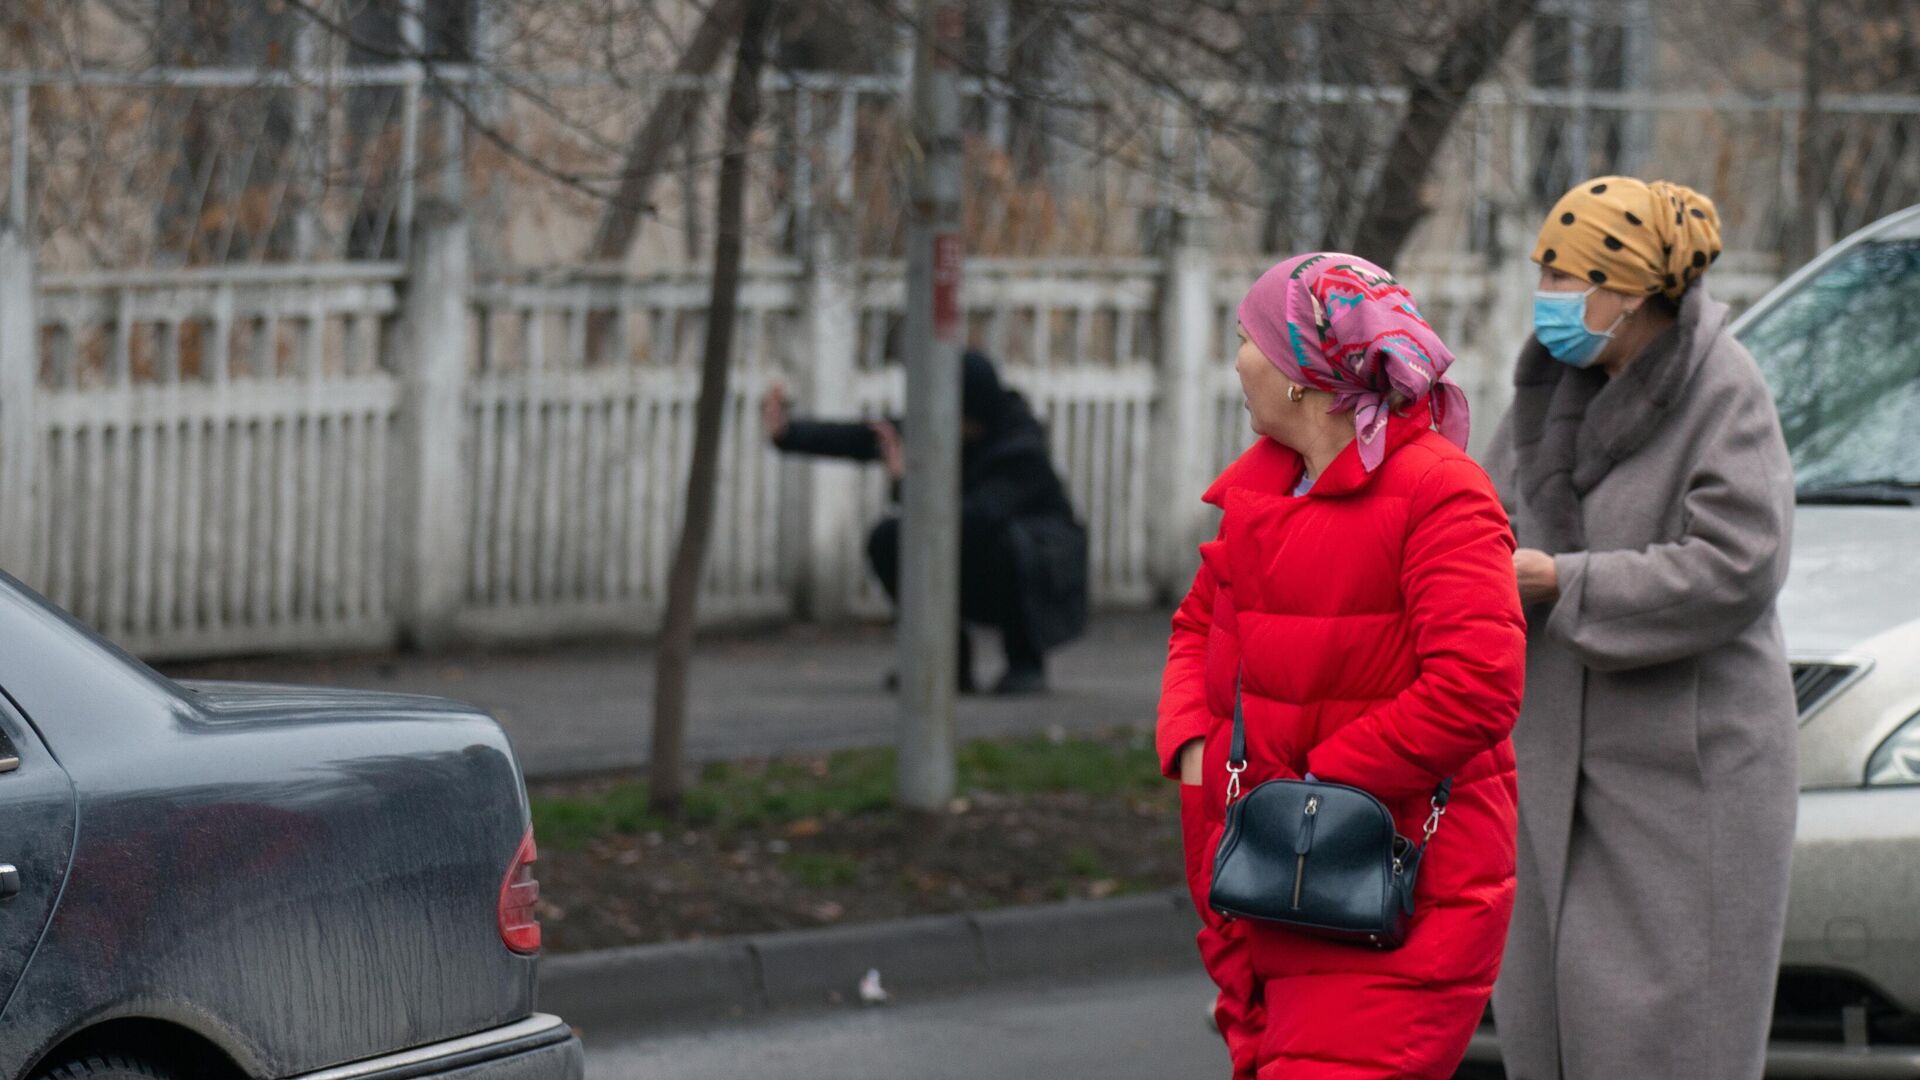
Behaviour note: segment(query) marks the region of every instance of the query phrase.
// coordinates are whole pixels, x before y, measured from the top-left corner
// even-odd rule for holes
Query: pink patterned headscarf
[[[1256,281],[1238,307],[1238,320],[1260,351],[1294,382],[1336,395],[1333,412],[1353,410],[1361,462],[1369,473],[1384,459],[1389,396],[1397,389],[1412,403],[1428,397],[1434,428],[1464,450],[1469,436],[1469,407],[1462,388],[1444,376],[1455,357],[1419,313],[1410,293],[1381,268],[1353,255],[1323,252],[1297,256],[1271,268]]]

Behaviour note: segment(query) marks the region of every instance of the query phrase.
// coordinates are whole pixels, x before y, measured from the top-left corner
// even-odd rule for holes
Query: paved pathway
[[[267,658],[161,665],[172,676],[321,684],[427,693],[469,701],[491,710],[506,727],[530,776],[555,776],[643,764],[653,681],[651,650],[633,642],[435,655],[363,655]],[[695,761],[890,743],[896,714],[894,699],[880,685],[892,662],[892,636],[884,626],[823,627],[798,625],[773,631],[710,637],[701,644],[694,671],[688,752]],[[962,738],[1130,725],[1151,728],[1165,650],[1167,615],[1158,613],[1102,616],[1086,636],[1050,658],[1051,694],[1019,699],[964,698],[956,721]],[[1001,660],[991,632],[976,634],[978,670],[984,680],[997,675]]]

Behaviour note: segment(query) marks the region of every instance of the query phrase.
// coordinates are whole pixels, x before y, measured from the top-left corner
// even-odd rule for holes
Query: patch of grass
[[[1067,851],[1065,858],[1066,869],[1073,875],[1084,878],[1108,878],[1105,865],[1098,853],[1086,846],[1074,846]]]
[[[860,862],[852,856],[834,853],[809,853],[793,852],[781,857],[781,868],[798,883],[809,888],[820,888],[851,885],[859,878]]]
[[[803,819],[882,812],[892,807],[896,756],[892,748],[842,750],[824,758],[795,758],[748,764],[716,762],[703,765],[684,798],[681,826],[730,830],[782,825]],[[973,741],[958,748],[958,789],[1016,795],[1073,792],[1102,795],[1160,791],[1165,787],[1150,738],[1139,736],[1126,739],[1054,738],[1038,737],[1009,741]],[[672,830],[676,823],[648,810],[645,782],[622,782],[591,796],[535,797],[532,806],[536,834],[543,845],[575,850],[596,837]]]
[[[895,758],[891,749],[838,751],[825,760],[780,760],[752,766],[729,764],[705,770],[701,781],[688,792],[684,809],[688,825],[713,826],[729,829],[757,827],[834,814],[855,814],[887,809],[891,804]]]
[[[567,849],[578,849],[595,837],[610,834],[629,835],[670,829],[672,823],[647,807],[647,784],[640,782],[620,783],[595,797],[535,798],[531,800],[532,820],[539,844]]]
[[[1138,738],[1121,743],[1088,739],[1052,740],[1042,736],[1010,742],[979,741],[967,744],[958,752],[961,788],[1015,794],[1074,792],[1102,795],[1161,790],[1167,785],[1160,772],[1157,755],[1149,740]]]

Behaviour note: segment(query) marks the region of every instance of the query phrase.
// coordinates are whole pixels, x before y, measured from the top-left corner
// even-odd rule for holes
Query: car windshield
[[[1920,238],[1863,243],[1851,249],[1744,329],[1740,337],[1758,361],[1774,393],[1802,497],[1853,490],[1869,501],[1909,501],[1898,496],[1920,487]]]

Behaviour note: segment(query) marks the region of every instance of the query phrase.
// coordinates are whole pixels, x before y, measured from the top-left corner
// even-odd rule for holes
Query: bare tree
[[[1399,126],[1385,153],[1385,164],[1367,199],[1353,245],[1353,252],[1383,265],[1392,265],[1416,226],[1429,213],[1422,190],[1442,144],[1468,98],[1503,55],[1515,33],[1534,14],[1537,0],[1489,0],[1477,11],[1470,13],[1449,33],[1433,71],[1411,74],[1408,98]]]
[[[1261,214],[1266,241],[1348,248],[1390,262],[1430,211],[1422,197],[1457,120],[1478,86],[1496,74],[1516,34],[1533,16],[1537,0],[1377,0],[1361,20],[1310,2],[1247,5],[1228,0],[1050,0],[1054,15],[1042,24],[1056,29],[1087,75],[1075,96],[1049,81],[1021,81],[1025,73],[976,73],[1005,80],[1016,100],[1035,101],[1067,114],[1092,111],[1116,116],[1108,127],[1152,138],[1171,130],[1182,133],[1190,166],[1174,186],[1203,187],[1220,204]],[[1167,173],[1166,146],[1147,146],[1148,168]],[[1311,195],[1296,184],[1303,171],[1326,179]],[[1247,168],[1212,167],[1232,149]],[[1092,151],[1123,155],[1139,145],[1135,142]],[[1058,125],[1055,137],[1071,142],[1073,125]]]
[[[1818,253],[1822,244],[1920,199],[1920,168],[1915,167],[1916,146],[1920,146],[1920,115],[1897,103],[1877,108],[1872,99],[1886,100],[1920,93],[1920,3],[1911,0],[1726,0],[1721,3],[1672,10],[1670,34],[1697,45],[1708,74],[1739,92],[1757,95],[1791,93],[1798,99],[1798,115],[1777,152],[1794,163],[1771,226],[1776,230],[1761,242],[1798,261]]]
[[[663,91],[632,136],[621,167],[619,185],[604,206],[589,252],[590,259],[614,261],[625,259],[644,214],[650,207],[650,190],[657,177],[670,166],[675,149],[683,148],[706,96],[699,86],[674,85]],[[730,44],[739,39],[743,0],[714,0],[672,71],[683,78],[707,75]]]
[[[683,523],[668,580],[665,619],[657,651],[649,798],[656,810],[677,811],[684,792],[684,742],[688,685],[696,627],[698,588],[714,525],[721,428],[728,389],[732,341],[739,286],[749,145],[761,111],[760,81],[768,26],[775,0],[741,0],[743,9],[727,106],[724,146],[719,169],[713,266],[692,458],[685,497]]]

